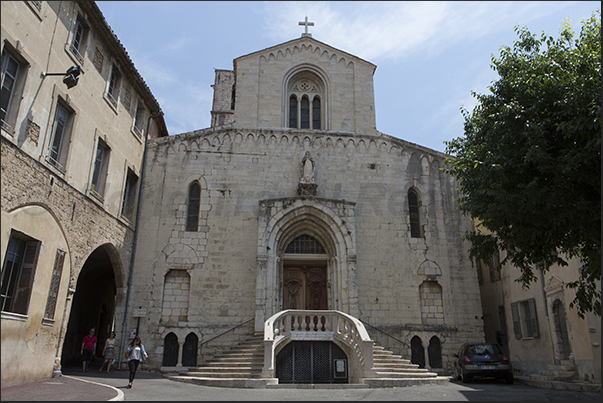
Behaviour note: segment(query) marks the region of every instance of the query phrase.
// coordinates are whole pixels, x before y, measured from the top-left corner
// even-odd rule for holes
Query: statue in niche
[[[303,174],[300,183],[314,183],[314,179],[315,169],[314,162],[310,155],[309,151],[306,151],[305,155],[302,161],[303,167]]]
[[[317,186],[315,183],[315,164],[308,150],[306,152],[302,161],[302,176],[299,184],[298,185],[298,195],[316,195],[316,190]]]

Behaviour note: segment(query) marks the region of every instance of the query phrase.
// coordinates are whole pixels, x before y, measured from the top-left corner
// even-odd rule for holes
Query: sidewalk
[[[124,395],[122,391],[114,387],[94,382],[74,378],[68,375],[35,382],[0,389],[0,396],[2,401],[119,401],[124,400]]]

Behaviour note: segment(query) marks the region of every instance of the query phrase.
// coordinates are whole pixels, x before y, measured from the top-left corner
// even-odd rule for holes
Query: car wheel
[[[505,379],[507,384],[513,384],[514,382],[514,378],[512,374],[509,374]]]
[[[463,383],[467,383],[470,379],[471,381],[471,377],[468,375],[463,371],[462,373],[461,371],[461,379]]]

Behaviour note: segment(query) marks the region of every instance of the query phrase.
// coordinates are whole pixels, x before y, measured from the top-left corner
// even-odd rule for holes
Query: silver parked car
[[[474,377],[493,377],[499,379],[504,379],[508,384],[512,384],[514,380],[511,362],[508,357],[503,354],[503,352],[498,344],[480,343],[469,343],[461,346],[457,354],[452,354],[456,359],[454,362],[454,376],[459,380],[467,382]]]

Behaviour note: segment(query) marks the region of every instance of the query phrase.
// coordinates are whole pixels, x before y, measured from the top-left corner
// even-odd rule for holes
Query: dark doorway
[[[429,347],[428,345],[428,350],[429,364],[431,368],[442,368],[442,364],[441,345],[439,338],[437,336],[433,336],[430,340]]]
[[[277,354],[276,361],[276,376],[279,380],[279,384],[299,384],[303,383],[308,384],[315,384],[348,383],[347,362],[347,357],[344,351],[334,343],[327,341],[321,342],[299,341],[293,341],[288,344]],[[336,371],[337,360],[345,360],[345,376],[340,375]]]
[[[193,367],[197,365],[197,356],[198,338],[196,334],[191,332],[186,336],[184,346],[183,344],[182,362],[182,366]]]
[[[558,356],[561,360],[566,360],[570,358],[571,350],[566,322],[566,318],[564,306],[558,298],[553,305],[553,312],[555,332],[557,340],[557,344]]]
[[[178,337],[171,331],[164,339],[164,348],[162,366],[176,366],[178,363],[178,356],[179,350]]]
[[[420,369],[425,367],[425,354],[421,339],[417,336],[414,336],[411,340],[411,362],[414,364],[418,364]]]
[[[112,246],[101,246],[92,253],[85,262],[79,275],[74,296],[72,301],[70,314],[62,352],[61,365],[65,367],[76,365],[81,365],[80,358],[80,351],[82,340],[91,328],[96,328],[97,344],[95,354],[97,358],[101,357],[105,341],[113,330],[116,300],[116,283],[113,266],[106,248]],[[100,359],[97,363],[100,367]]]

